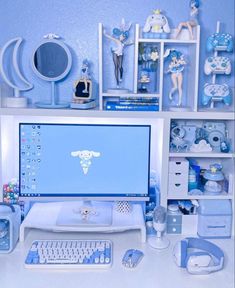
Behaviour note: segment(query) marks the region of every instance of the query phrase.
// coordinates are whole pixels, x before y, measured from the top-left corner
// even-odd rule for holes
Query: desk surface
[[[217,288],[234,288],[234,239],[216,240],[211,241],[220,246],[223,250],[225,254],[225,266],[223,270],[209,275],[189,275],[185,269],[178,268],[173,261],[172,252],[175,242],[183,238],[180,236],[167,235],[171,242],[169,249],[159,251],[152,248],[146,244],[140,242],[140,233],[136,231],[131,231],[120,233],[107,234],[81,233],[58,233],[46,232],[38,230],[31,230],[26,236],[25,242],[18,243],[14,251],[10,254],[0,254],[0,288],[7,288],[20,287],[41,288],[47,287],[54,288],[76,288],[80,287],[85,288],[126,287],[130,288],[134,287],[161,288],[206,288],[210,287]],[[113,243],[113,264],[111,268],[107,270],[78,270],[26,269],[24,266],[24,260],[32,241],[38,239],[110,239]],[[131,270],[124,267],[121,263],[122,258],[126,250],[132,248],[143,250],[145,256],[136,268]]]

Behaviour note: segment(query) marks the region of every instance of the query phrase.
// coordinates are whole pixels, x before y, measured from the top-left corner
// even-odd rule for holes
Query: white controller
[[[224,74],[229,75],[231,72],[231,63],[229,57],[217,56],[215,57],[208,57],[205,62],[204,69],[204,71],[206,75],[210,75],[211,73],[216,74]]]

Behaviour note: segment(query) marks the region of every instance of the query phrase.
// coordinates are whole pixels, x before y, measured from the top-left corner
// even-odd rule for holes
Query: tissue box
[[[232,218],[232,205],[231,200],[219,200],[199,200],[198,219],[198,236],[205,238],[231,238]]]

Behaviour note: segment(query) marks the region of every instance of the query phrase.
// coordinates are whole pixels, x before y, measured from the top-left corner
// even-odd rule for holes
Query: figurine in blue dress
[[[177,38],[181,31],[184,27],[188,29],[190,34],[191,39],[193,39],[193,30],[192,28],[198,25],[198,16],[199,4],[199,0],[191,0],[190,3],[190,17],[188,21],[182,22],[178,25],[177,31],[175,37],[176,38]]]
[[[91,78],[89,71],[89,63],[87,59],[83,60],[81,71],[81,79],[79,79],[84,81],[85,89],[81,92],[85,93],[88,93],[88,80],[92,79]]]
[[[123,60],[124,48],[129,45],[131,45],[134,43],[131,41],[127,42],[126,40],[128,39],[129,35],[129,31],[131,27],[131,23],[129,23],[126,27],[125,21],[123,18],[121,24],[120,28],[114,28],[113,31],[113,36],[108,35],[105,30],[104,32],[104,36],[111,40],[115,43],[115,47],[113,47],[111,51],[112,51],[113,59],[115,70],[115,75],[117,87],[118,89],[121,81],[122,83],[123,75]]]
[[[164,57],[170,60],[170,63],[168,67],[167,73],[171,73],[171,78],[173,86],[170,91],[169,96],[169,98],[172,102],[173,98],[173,94],[178,90],[178,101],[177,106],[181,106],[182,104],[182,91],[183,77],[183,73],[182,73],[186,64],[186,62],[182,53],[181,52],[174,49],[167,49],[164,55]]]

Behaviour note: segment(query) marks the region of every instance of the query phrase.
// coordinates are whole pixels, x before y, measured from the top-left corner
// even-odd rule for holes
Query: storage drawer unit
[[[167,233],[170,234],[181,234],[182,232],[182,215],[180,214],[168,214],[167,217]]]
[[[186,196],[188,192],[188,183],[189,165],[188,161],[184,158],[171,158],[169,163],[168,188],[168,194],[173,196],[178,195],[182,196]]]

